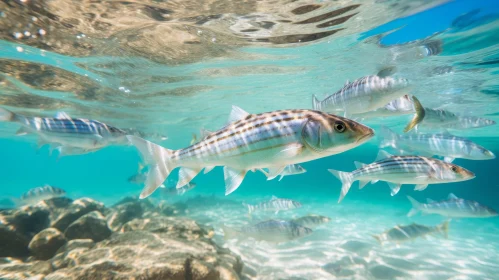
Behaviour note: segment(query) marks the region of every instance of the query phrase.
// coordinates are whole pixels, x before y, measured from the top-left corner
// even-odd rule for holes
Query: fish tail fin
[[[407,215],[409,217],[411,217],[415,215],[420,211],[421,211],[422,207],[421,208],[421,203],[416,200],[410,196],[407,196],[407,197],[411,203],[413,208],[410,211]]]
[[[228,240],[234,238],[238,235],[238,232],[235,230],[224,225],[221,226],[221,227],[224,233],[224,240]]]
[[[313,95],[312,98],[313,105],[312,107],[314,110],[321,111],[321,104],[320,100],[315,96],[317,95]]]
[[[344,172],[331,169],[327,170],[331,173],[342,182],[342,187],[338,203],[340,203],[348,192],[353,182],[352,174],[348,172]]]
[[[448,236],[448,232],[450,220],[448,220],[439,225],[437,225],[437,231],[439,231],[447,240]]]
[[[414,96],[412,98],[413,100],[415,112],[415,115],[407,125],[404,130],[404,132],[408,132],[411,130],[424,119],[425,115],[425,111],[419,100]]]
[[[16,114],[6,109],[0,108],[0,121],[4,122],[8,122],[15,121],[16,117]]]
[[[372,237],[376,239],[376,242],[377,240],[379,244],[382,245],[383,244],[381,238],[381,236],[379,235],[372,235]]]
[[[383,148],[388,147],[397,148],[397,145],[398,135],[393,131],[387,127],[383,126],[381,126],[381,131],[380,136],[381,140],[380,143],[379,148]]]
[[[167,149],[141,138],[136,136],[128,135],[127,137],[130,142],[138,149],[146,164],[150,165],[150,167],[146,177],[145,186],[139,197],[141,199],[145,198],[152,194],[165,180],[173,169],[176,167],[174,161],[172,160],[173,150]]]

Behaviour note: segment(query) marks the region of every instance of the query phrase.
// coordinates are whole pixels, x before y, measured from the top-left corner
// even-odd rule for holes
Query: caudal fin
[[[409,217],[411,217],[415,215],[420,211],[421,211],[422,207],[421,203],[416,200],[410,196],[407,196],[407,197],[411,203],[413,208],[410,211],[407,215]]]
[[[145,198],[152,194],[165,180],[173,169],[176,167],[171,157],[172,157],[173,151],[162,147],[139,137],[128,135],[127,137],[130,142],[138,149],[141,154],[143,159],[147,165],[150,165],[145,182],[145,186],[139,197],[141,199]]]
[[[312,105],[313,110],[321,111],[321,102],[314,94],[312,97],[313,107]]]
[[[379,136],[381,140],[380,143],[379,148],[391,147],[396,149],[397,148],[397,144],[398,136],[397,134],[387,127],[383,126],[381,126],[381,131],[380,136]]]
[[[228,240],[237,237],[238,233],[237,231],[224,225],[221,226],[224,233],[224,240]]]
[[[1,108],[0,109],[0,121],[6,122],[10,121],[14,121],[15,119],[16,114],[8,110]]]
[[[350,188],[353,181],[352,175],[348,172],[344,172],[331,169],[328,169],[329,173],[330,172],[337,178],[342,182],[342,187],[338,203],[340,203],[348,192]]]
[[[411,121],[408,123],[404,130],[404,132],[408,132],[411,130],[424,119],[425,115],[425,111],[419,100],[414,96],[412,98],[414,104],[415,114]]]
[[[439,231],[447,240],[448,236],[448,232],[450,220],[447,220],[441,224],[436,226],[438,232]]]

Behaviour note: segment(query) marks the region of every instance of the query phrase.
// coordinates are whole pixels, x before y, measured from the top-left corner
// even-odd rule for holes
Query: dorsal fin
[[[367,165],[368,164],[365,164],[361,162],[357,161],[354,161],[354,163],[357,169],[363,168],[363,167]]]
[[[229,116],[228,123],[234,122],[239,120],[243,119],[249,115],[250,114],[239,107],[234,105],[232,106],[232,110]]]
[[[449,200],[454,199],[459,199],[457,196],[452,193],[451,192],[448,196],[448,198]]]
[[[203,128],[200,129],[201,138],[204,138],[208,136],[213,133],[213,132]]]
[[[62,112],[57,112],[55,116],[56,119],[71,119],[71,118],[67,113],[60,111]]]
[[[277,199],[279,198],[274,195],[272,195],[271,200]]]
[[[392,157],[393,155],[383,150],[380,150],[375,160],[375,161],[379,161],[384,159]]]

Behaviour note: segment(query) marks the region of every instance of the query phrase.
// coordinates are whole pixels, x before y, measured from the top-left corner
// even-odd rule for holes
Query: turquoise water
[[[251,113],[297,108],[310,109],[312,93],[320,98],[341,88],[346,81],[374,74],[385,67],[395,67],[394,75],[409,79],[414,86],[410,91],[427,107],[445,109],[459,114],[477,116],[499,121],[498,78],[499,36],[499,5],[493,1],[471,1],[425,1],[403,1],[395,5],[396,1],[359,1],[358,14],[340,26],[345,29],[331,36],[309,42],[272,45],[258,42],[258,35],[241,43],[242,34],[235,31],[236,22],[243,22],[244,15],[227,13],[230,18],[199,26],[186,23],[184,27],[192,37],[199,37],[200,45],[206,52],[185,47],[186,57],[174,52],[170,60],[137,51],[115,46],[116,42],[133,36],[117,32],[106,38],[71,31],[71,41],[95,46],[91,53],[71,55],[53,46],[49,51],[30,41],[17,40],[7,33],[0,42],[0,105],[10,110],[32,116],[52,116],[59,111],[65,111],[72,117],[95,119],[122,128],[135,128],[145,132],[166,135],[168,140],[148,139],[172,150],[188,146],[193,132],[199,134],[200,127],[215,131],[225,124],[233,104]],[[456,183],[431,185],[422,192],[414,191],[412,186],[404,186],[396,196],[391,197],[389,187],[382,181],[359,190],[355,182],[342,204],[337,204],[341,184],[326,169],[350,171],[356,169],[352,161],[373,162],[378,152],[379,139],[375,137],[361,146],[338,155],[303,163],[306,173],[268,182],[263,174],[249,172],[241,186],[226,199],[238,202],[233,205],[215,205],[191,212],[188,216],[215,227],[217,242],[241,255],[253,279],[332,279],[339,277],[354,279],[494,279],[499,273],[499,221],[497,217],[482,219],[456,219],[451,221],[449,238],[430,237],[387,247],[381,246],[371,237],[399,224],[420,223],[434,226],[446,219],[436,215],[406,217],[411,207],[405,195],[410,195],[420,201],[445,199],[449,193],[499,209],[499,159],[480,161],[457,159],[453,163],[475,172],[476,179]],[[2,157],[1,197],[19,197],[32,188],[46,184],[63,188],[71,198],[90,197],[110,205],[126,196],[137,196],[143,185],[127,182],[128,177],[136,174],[140,157],[133,146],[110,146],[89,154],[57,158],[56,152],[50,156],[48,147],[37,148],[36,136],[14,136],[19,124],[1,123]],[[277,217],[288,218],[314,213],[332,217],[332,222],[321,227],[313,235],[289,243],[276,245],[253,241],[224,241],[221,225],[239,226],[274,217],[270,214],[248,218],[241,202],[258,202],[269,199],[272,195],[298,200],[305,206],[298,210],[279,213]],[[157,192],[152,195],[155,200],[181,201],[200,195],[225,197],[222,167],[207,174],[199,174],[194,180],[198,187],[183,196],[166,198]],[[499,155],[499,128],[495,125],[482,128],[452,131],[456,135],[466,137]],[[382,124],[400,132],[411,116],[360,120],[377,131]],[[363,259],[367,264],[345,264],[333,274],[320,267],[340,261],[343,257]],[[420,47],[431,41],[441,43],[441,51],[433,55],[422,55]],[[353,4],[320,1],[326,11]],[[175,185],[178,176],[175,171],[167,180],[167,185]],[[15,14],[5,8],[5,18]],[[287,32],[276,28],[267,32]],[[307,26],[301,33],[311,33]]]

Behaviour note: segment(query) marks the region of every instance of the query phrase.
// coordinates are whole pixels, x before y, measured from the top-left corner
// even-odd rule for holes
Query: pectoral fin
[[[271,180],[275,178],[280,175],[286,166],[282,166],[280,167],[269,167],[268,169],[269,171],[267,175],[267,180]]]
[[[392,182],[387,182],[387,183],[391,190],[391,196],[392,196],[396,195],[399,191],[401,186],[401,184],[391,183]]]
[[[16,132],[15,134],[18,136],[20,136],[28,134],[30,132],[24,127],[20,127]]]
[[[414,189],[414,190],[421,191],[427,188],[428,184],[417,184]]]
[[[225,195],[227,195],[231,193],[237,189],[242,182],[247,172],[247,170],[239,170],[235,169],[225,166],[224,169],[224,174],[225,186],[226,190],[225,191]]]
[[[206,174],[213,170],[215,167],[216,166],[208,166],[204,168],[204,174]]]
[[[278,152],[277,157],[288,158],[292,158],[300,154],[302,151],[304,147],[301,143],[291,143],[287,145],[282,149],[282,150]],[[287,166],[283,166],[282,169],[283,169]]]

